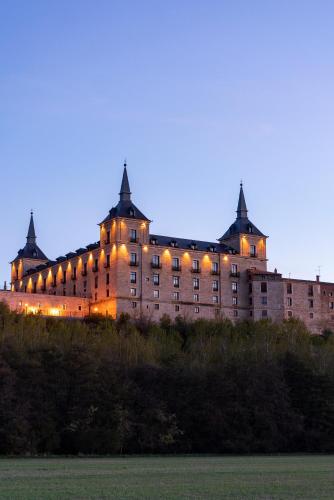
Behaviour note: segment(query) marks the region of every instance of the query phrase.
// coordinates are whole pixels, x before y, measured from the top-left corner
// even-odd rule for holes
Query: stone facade
[[[286,280],[280,274],[267,272],[266,237],[249,219],[242,184],[240,189],[236,220],[219,240],[208,242],[150,234],[150,220],[133,204],[125,165],[119,201],[100,224],[99,241],[59,257],[53,261],[48,259],[37,246],[33,218],[31,218],[26,245],[12,262],[11,277],[12,303],[18,311],[17,303],[30,303],[26,297],[41,305],[40,310],[46,315],[57,303],[63,315],[80,315],[78,309],[81,304],[81,312],[94,312],[115,317],[124,312],[134,316],[145,316],[158,321],[165,313],[173,319],[180,315],[188,319],[224,317],[234,320],[251,318],[255,320],[269,318],[277,322],[292,316],[300,317],[313,332],[318,333],[326,327],[334,327],[334,285],[300,280]],[[64,310],[61,306],[66,301],[68,305]]]

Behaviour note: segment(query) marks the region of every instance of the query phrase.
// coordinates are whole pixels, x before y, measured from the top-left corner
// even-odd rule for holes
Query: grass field
[[[184,457],[137,457],[115,458],[62,458],[40,459],[0,459],[0,499],[46,500],[51,499],[107,499],[111,498],[138,499],[158,498],[171,499],[274,499],[334,499],[334,456],[274,456],[236,457],[214,456],[188,456]]]

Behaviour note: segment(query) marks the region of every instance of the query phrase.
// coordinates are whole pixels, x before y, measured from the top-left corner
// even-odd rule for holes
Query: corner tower
[[[237,217],[235,221],[219,240],[220,242],[228,245],[235,249],[241,256],[266,262],[266,242],[267,236],[262,233],[248,218],[248,211],[244,194],[243,185],[241,181],[237,211]]]
[[[33,212],[31,211],[28,231],[26,239],[26,243],[24,247],[18,251],[18,254],[11,264],[11,279],[12,283],[22,278],[23,274],[30,269],[40,265],[45,264],[49,260],[43,252],[38,246],[36,242],[37,240],[36,236],[34,223]]]

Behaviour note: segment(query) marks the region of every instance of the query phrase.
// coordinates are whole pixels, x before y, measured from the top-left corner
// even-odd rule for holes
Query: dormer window
[[[248,227],[248,231],[249,233],[253,233],[253,228],[250,224]]]
[[[196,250],[197,248],[197,247],[196,243],[192,242],[190,245],[190,247],[192,250]]]
[[[215,246],[210,246],[209,249],[210,252],[215,252],[216,249]]]
[[[135,213],[134,214],[134,210],[135,209],[131,208],[129,210],[129,215],[132,217],[134,217]]]
[[[157,239],[155,238],[151,238],[151,244],[153,245],[157,245]]]
[[[170,243],[170,246],[175,247],[179,246],[178,245],[176,241],[174,240],[173,239]]]

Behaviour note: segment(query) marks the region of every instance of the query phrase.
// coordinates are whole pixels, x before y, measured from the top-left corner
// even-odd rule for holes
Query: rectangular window
[[[219,287],[219,285],[218,280],[214,280],[212,283],[212,291],[214,291],[214,292],[218,291]]]
[[[175,312],[179,312],[180,308],[180,306],[179,305],[175,305]]]
[[[313,285],[309,285],[308,288],[308,294],[309,296],[313,296]]]
[[[95,259],[93,270],[95,272],[99,271],[98,270],[98,259]]]
[[[234,296],[232,298],[232,303],[233,305],[237,305],[238,303],[238,297]]]
[[[252,297],[249,297],[249,305],[252,306],[253,305],[253,301]]]
[[[262,310],[262,317],[265,318],[269,315],[268,314],[267,310]]]
[[[131,252],[130,255],[130,265],[135,266],[137,265],[137,253],[133,252]]]
[[[261,304],[263,305],[267,305],[267,298],[268,297],[264,296],[262,297],[261,298]]]
[[[195,290],[199,290],[200,286],[200,283],[199,278],[193,278],[193,289]]]
[[[154,304],[154,308],[155,310],[159,310],[159,304]]]
[[[177,271],[181,270],[180,269],[180,262],[178,257],[174,257],[172,260],[172,270]]]
[[[137,242],[137,230],[135,229],[130,229],[130,242],[135,243]]]
[[[107,244],[111,243],[110,242],[110,230],[108,230],[106,234],[107,238],[105,242]]]
[[[198,306],[194,308],[194,311],[197,315],[200,311],[200,308]]]
[[[234,317],[238,317],[238,310],[236,309],[233,310],[233,315]]]
[[[106,297],[109,297],[110,291],[109,293],[109,289],[107,289],[106,292]]]
[[[106,285],[109,285],[110,281],[110,276],[108,272],[106,275]]]
[[[231,267],[231,273],[233,276],[237,276],[238,274],[238,268],[237,264],[232,264]]]
[[[257,256],[256,251],[256,246],[254,245],[250,245],[250,255],[251,257],[255,257]]]
[[[194,302],[199,302],[199,294],[194,294],[193,297]]]
[[[95,279],[95,284],[94,282],[95,285],[95,289],[99,288],[98,287],[98,276],[96,276]]]
[[[57,276],[55,273],[53,276],[53,285],[54,287],[57,286]]]
[[[233,293],[237,293],[238,291],[238,283],[236,282],[232,282],[231,284],[231,288]]]
[[[156,269],[160,268],[160,256],[158,255],[153,255],[152,258],[152,268],[156,268]]]
[[[160,298],[159,297],[159,290],[154,290],[153,293],[153,297],[156,299]]]
[[[173,292],[172,295],[172,300],[177,301],[178,301],[180,297],[180,293],[178,292]]]
[[[292,294],[292,283],[287,283],[287,294]]]
[[[314,303],[313,299],[309,299],[309,307],[312,308],[314,307]]]
[[[249,283],[249,288],[248,286],[249,290],[249,293],[252,293],[252,287],[253,289],[252,284],[253,283]]]
[[[199,260],[195,259],[194,259],[192,263],[192,268],[193,272],[199,272],[200,270]]]
[[[180,280],[179,276],[173,276],[173,286],[177,288],[179,288],[180,284]]]
[[[315,314],[311,313],[309,315],[310,319],[313,319],[314,315]]]
[[[267,282],[261,282],[261,293],[267,293]]]
[[[330,302],[329,305],[329,307],[332,311],[334,308],[334,302]]]
[[[130,283],[135,284],[136,284],[136,279],[137,273],[135,272],[131,272],[130,275]]]
[[[132,302],[132,308],[136,308],[137,306],[137,302]]]
[[[212,298],[214,304],[218,304],[219,301],[218,296],[214,295]]]
[[[219,269],[218,266],[218,262],[212,262],[211,266],[211,270],[212,274],[218,274]]]
[[[73,285],[73,294],[75,297],[76,293],[76,285]]]
[[[160,284],[160,275],[158,274],[153,274],[153,283],[155,286],[159,286]]]
[[[105,267],[108,268],[110,267],[110,254],[107,254],[106,257],[106,262]]]
[[[130,295],[134,297],[135,295],[136,297],[136,288],[130,288]]]
[[[292,299],[293,298],[289,297],[287,299],[287,305],[288,307],[292,307]]]

